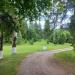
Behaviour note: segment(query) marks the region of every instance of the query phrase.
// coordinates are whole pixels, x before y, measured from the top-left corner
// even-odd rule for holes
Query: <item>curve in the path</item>
[[[26,57],[28,58],[24,59],[19,68],[18,71],[17,75],[73,75],[69,73],[68,74],[67,70],[66,70],[62,67],[61,66],[56,64],[55,61],[50,57],[55,53],[56,53],[67,50],[72,50],[71,49],[67,49],[63,50],[59,51],[61,50],[56,51],[58,50],[44,52],[40,52],[33,54],[32,54]]]

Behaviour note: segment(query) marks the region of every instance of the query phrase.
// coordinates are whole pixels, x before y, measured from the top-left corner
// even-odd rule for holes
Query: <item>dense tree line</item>
[[[62,27],[59,29],[57,29],[53,30],[50,26],[49,20],[47,20],[46,19],[44,28],[43,30],[39,24],[36,23],[38,22],[30,23],[30,25],[27,25],[26,23],[25,29],[25,33],[20,36],[18,36],[18,38],[22,38],[21,41],[23,38],[23,42],[25,39],[25,44],[27,41],[30,42],[30,44],[32,44],[37,41],[41,41],[39,40],[43,39],[47,41],[47,43],[53,42],[51,43],[58,44],[71,43],[72,39],[71,35],[69,31],[69,29],[65,29]],[[20,35],[20,34],[19,33],[19,35]]]

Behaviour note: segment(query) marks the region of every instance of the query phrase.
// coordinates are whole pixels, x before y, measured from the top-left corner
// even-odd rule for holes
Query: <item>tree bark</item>
[[[0,59],[3,59],[3,32],[0,32]]]
[[[14,31],[13,33],[12,40],[12,53],[15,54],[16,52],[16,42],[17,36],[17,32]]]

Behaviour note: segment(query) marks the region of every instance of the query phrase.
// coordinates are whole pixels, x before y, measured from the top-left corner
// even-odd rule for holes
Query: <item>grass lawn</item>
[[[65,51],[67,52],[62,52],[54,55],[55,58],[63,61],[63,62],[74,63],[75,63],[75,52],[73,51]]]
[[[71,73],[73,73],[70,75],[75,75],[75,52],[73,51],[65,51],[67,52],[62,52],[54,55],[54,60],[55,58],[58,62],[60,64]]]
[[[17,54],[16,55],[12,55],[11,52],[11,46],[9,45],[5,45],[4,48],[4,59],[2,60],[0,60],[0,75],[16,75],[17,69],[20,63],[28,54],[33,53],[39,51],[44,51],[42,49],[44,48],[42,47],[46,45],[47,45],[49,50],[63,48],[67,48],[71,47],[70,44],[57,45],[51,44],[53,43],[48,44],[48,46],[46,43],[46,41],[40,41],[42,42],[37,42],[33,44],[35,45],[30,45],[29,43],[20,45],[17,45]]]

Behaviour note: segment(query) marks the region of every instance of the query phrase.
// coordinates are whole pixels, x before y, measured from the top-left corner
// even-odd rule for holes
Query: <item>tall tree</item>
[[[10,14],[9,16],[9,13],[5,12],[0,12],[0,30],[1,36],[0,34],[1,37],[0,42],[1,40],[0,46],[1,44],[0,48],[1,46],[1,52],[3,49],[3,34],[7,34],[8,32],[9,36],[13,31],[14,30],[18,29],[17,28],[17,27],[13,18]]]
[[[41,33],[42,35],[41,30],[41,25],[38,24],[36,20],[35,19],[34,28],[36,36],[36,40],[42,39],[41,38]]]
[[[48,40],[49,40],[50,34],[50,25],[49,20],[46,20],[45,22],[44,33],[44,38]]]

